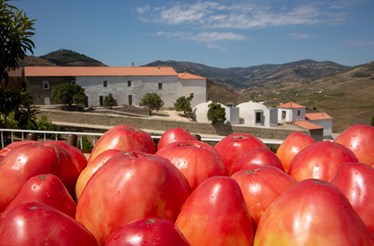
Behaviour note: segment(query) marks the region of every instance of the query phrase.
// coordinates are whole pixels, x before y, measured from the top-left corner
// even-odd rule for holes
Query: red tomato
[[[89,180],[96,171],[100,168],[112,157],[119,152],[121,151],[117,149],[108,149],[99,154],[96,158],[92,160],[88,163],[86,168],[82,170],[77,180],[75,188],[75,192],[77,200],[79,200],[79,198],[84,188]]]
[[[241,188],[248,209],[251,216],[257,225],[261,217],[264,212],[279,195],[296,183],[296,180],[289,176],[283,171],[273,166],[261,166],[256,169],[252,170],[244,170],[234,173],[231,177],[235,179],[238,183]]]
[[[75,219],[76,206],[75,202],[69,193],[60,179],[56,176],[52,174],[43,174],[32,177],[28,180],[21,188],[17,195],[12,201],[3,213],[6,213],[15,207],[22,203],[27,202],[40,202],[55,208],[68,215]]]
[[[188,242],[180,231],[171,220],[164,218],[146,218],[131,222],[116,229],[108,238],[105,243],[106,246],[114,246],[118,245],[127,246],[136,246],[140,245],[145,246],[170,246],[174,245],[183,246],[189,246]]]
[[[190,192],[190,187],[187,180],[179,170],[168,160],[162,157],[142,152],[120,152],[109,160],[93,175],[81,194],[80,198],[77,205],[76,219],[86,227],[95,237],[101,245],[113,231],[120,226],[134,220],[149,217],[159,217],[168,218],[175,221],[180,209]]]
[[[289,134],[279,146],[276,152],[276,154],[280,160],[286,172],[287,172],[290,166],[291,162],[295,155],[296,155],[302,150],[306,147],[317,141],[310,136],[305,133],[301,132],[294,132],[290,134]]]
[[[158,143],[157,148],[159,150],[165,146],[171,143],[182,141],[195,140],[197,139],[189,132],[183,128],[177,127],[166,130],[163,134],[162,134]]]
[[[338,170],[342,163],[347,162],[357,162],[357,159],[353,153],[348,149],[342,145],[333,142],[325,141],[321,141],[312,144],[305,148],[294,157],[291,163],[288,173],[292,176],[298,181],[311,178],[320,179],[325,181],[329,181],[334,178]]]
[[[238,246],[243,245],[252,245],[253,237],[253,225],[249,214],[241,191],[239,186],[235,180],[229,177],[217,176],[208,179],[203,182],[193,191],[184,204],[175,224],[182,232],[192,246],[209,245],[221,246],[232,245]]]
[[[213,149],[213,147],[206,147],[197,141],[192,142],[178,142],[172,143],[166,146],[159,150],[156,154],[170,160],[172,164],[176,166],[184,175],[187,179],[189,183],[192,190],[196,188],[200,183],[210,177],[215,176],[220,176],[227,175],[227,170],[220,157]]]
[[[0,156],[4,156],[13,149],[17,147],[22,145],[29,144],[38,143],[37,141],[31,140],[25,140],[21,141],[16,141],[11,143],[2,149],[0,151]]]
[[[331,183],[337,186],[348,199],[350,202],[353,208],[361,218],[368,228],[374,233],[374,217],[373,213],[374,209],[374,169],[370,167],[366,164],[360,163],[343,163]]]
[[[228,171],[229,175],[231,175],[234,167],[237,161],[241,159],[247,152],[256,148],[263,147],[267,147],[261,140],[254,136],[250,134],[244,133],[232,133],[222,139],[216,143],[214,147],[220,156],[224,163]]]
[[[368,164],[374,160],[374,126],[363,124],[356,124],[347,128],[341,133],[338,136],[335,140],[335,142],[344,145],[354,153],[358,159],[359,162],[363,163]]]
[[[124,151],[140,151],[153,154],[155,151],[155,145],[153,140],[149,134],[144,131],[131,126],[123,125],[119,125],[111,128],[102,135],[95,145],[88,159],[88,163],[89,162],[96,158],[100,153],[108,149],[116,149]]]
[[[56,148],[51,146],[47,146],[37,143],[32,143],[19,146],[11,150],[2,160],[0,166],[0,211],[4,210],[14,198],[20,190],[23,184],[29,180],[30,178],[39,174],[43,174],[50,173],[59,176],[60,172],[60,167],[62,166],[62,162],[67,162],[65,155],[60,155],[56,154]]]
[[[92,234],[74,219],[54,208],[42,203],[34,202],[25,202],[14,208],[0,218],[0,239],[1,245],[64,245],[68,246],[75,245],[86,245],[91,246],[98,244]]]
[[[348,201],[340,191],[333,185],[322,180],[308,179],[297,183],[281,194],[265,211],[259,222],[255,236],[254,245],[292,245],[296,246],[333,245],[345,246],[358,245],[374,245],[374,236],[367,228],[359,217],[352,208]]]
[[[232,173],[243,170],[248,170],[257,168],[261,166],[273,166],[283,171],[284,173],[284,169],[278,157],[267,147],[259,147],[261,148],[256,148],[247,152],[242,158],[237,161],[233,168]]]

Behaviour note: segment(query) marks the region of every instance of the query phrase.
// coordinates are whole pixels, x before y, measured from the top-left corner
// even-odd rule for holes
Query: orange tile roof
[[[206,79],[204,77],[196,75],[186,72],[182,73],[179,73],[178,75],[179,79],[184,80],[189,80],[200,79],[198,80],[202,79]]]
[[[323,129],[323,127],[315,124],[308,121],[297,121],[293,123],[295,124],[306,129],[311,129],[309,130],[318,129]]]
[[[315,112],[313,113],[306,113],[305,115],[306,119],[311,120],[319,120],[328,119],[332,119],[332,117],[326,113],[324,112]]]
[[[281,108],[291,108],[289,109],[296,108],[305,108],[305,106],[298,104],[294,102],[289,102],[287,103],[281,104],[276,107]]]
[[[24,67],[25,77],[54,77],[73,76],[77,77],[84,76],[176,76],[178,75],[175,70],[171,67],[117,67],[95,66],[37,66],[33,67]]]

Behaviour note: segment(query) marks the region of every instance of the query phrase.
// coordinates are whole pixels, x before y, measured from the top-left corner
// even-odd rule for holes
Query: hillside
[[[261,86],[249,88],[243,92],[243,100],[263,101],[269,106],[276,106],[283,102],[293,101],[300,104],[307,106],[307,111],[322,111],[326,112],[333,117],[333,128],[334,132],[339,132],[343,130],[351,124],[360,123],[370,124],[372,116],[374,118],[374,62],[354,67],[335,75],[321,78],[305,83],[298,81],[292,81],[280,83],[276,85],[268,84]]]
[[[147,64],[147,66],[171,66],[175,68],[177,72],[190,72],[207,78],[220,84],[223,84],[235,90],[245,89],[252,86],[256,86],[266,84],[277,84],[291,80],[294,81],[309,82],[316,79],[322,78],[327,76],[331,76],[348,69],[348,67],[335,63],[327,61],[319,62],[312,60],[302,60],[296,62],[281,64],[268,64],[256,66],[228,68],[220,68],[212,67],[201,64],[188,62],[166,61],[157,61]]]
[[[69,50],[63,49],[59,49],[61,50],[54,51],[40,57],[30,56],[21,62],[20,66],[55,66],[53,65],[60,66],[107,66],[101,62],[82,54]]]

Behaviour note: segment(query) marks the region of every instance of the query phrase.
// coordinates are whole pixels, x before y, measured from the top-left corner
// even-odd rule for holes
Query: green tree
[[[225,108],[224,108],[220,106],[222,105],[217,102],[213,102],[208,105],[208,107],[209,107],[207,115],[209,120],[212,121],[212,124],[220,123],[224,123],[226,119],[225,116]]]
[[[84,92],[84,89],[79,85],[72,83],[64,83],[54,88],[52,94],[52,98],[61,103],[71,108],[73,104],[80,105],[84,105],[86,101],[86,96]]]
[[[106,108],[112,108],[113,106],[117,106],[118,104],[117,105],[117,100],[115,99],[114,98],[112,94],[111,93],[106,96],[104,98],[103,106]]]
[[[183,97],[179,97],[174,104],[174,107],[176,111],[182,111],[185,116],[190,117],[192,112],[191,103],[192,98],[191,96],[189,97],[181,96]]]
[[[153,110],[160,110],[164,103],[158,94],[154,93],[146,93],[144,97],[141,100],[140,104],[143,106],[147,106],[149,109],[149,113],[151,114]]]
[[[25,58],[27,50],[32,53],[35,46],[33,42],[30,38],[34,35],[34,22],[36,21],[29,18],[24,11],[18,9],[12,5],[10,5],[8,0],[0,0],[0,81],[5,78],[5,87],[9,82],[8,70],[16,70],[19,66],[19,61]]]

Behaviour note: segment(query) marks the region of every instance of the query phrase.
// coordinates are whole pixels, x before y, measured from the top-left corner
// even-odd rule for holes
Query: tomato
[[[79,198],[83,190],[87,183],[95,172],[100,168],[113,156],[119,152],[121,151],[117,149],[108,149],[99,154],[97,157],[89,162],[88,163],[85,169],[83,169],[78,178],[76,184],[75,188],[75,192],[77,200],[79,200]]]
[[[37,143],[28,144],[22,145],[12,149],[2,160],[0,166],[0,211],[4,210],[14,198],[20,190],[23,184],[29,180],[30,178],[39,174],[45,174],[50,173],[60,177],[60,168],[65,167],[64,163],[69,162],[65,155],[58,155],[64,151],[62,150],[56,153],[56,148],[52,146],[47,146]]]
[[[187,180],[181,172],[168,160],[159,156],[140,152],[120,152],[109,160],[93,175],[81,194],[80,198],[77,205],[76,215],[76,219],[86,227],[95,237],[101,245],[113,231],[120,226],[134,220],[149,217],[159,217],[168,218],[175,221],[181,207],[190,193],[190,187]]]
[[[213,147],[207,147],[203,144],[201,144],[197,141],[183,142],[175,142],[168,145],[157,151],[156,155],[158,155],[170,160],[172,164],[176,166],[184,175],[187,179],[189,183],[192,190],[196,188],[201,182],[210,177],[214,176],[218,176],[227,175],[227,170],[220,157],[216,152]]]
[[[341,164],[345,162],[356,162],[357,160],[356,156],[349,149],[342,145],[333,142],[325,141],[320,141],[312,144],[305,148],[296,155],[293,159],[288,173],[292,176],[298,181],[311,178],[320,179],[325,181],[329,181],[334,178]]]
[[[65,245],[69,246],[74,245],[85,245],[89,246],[97,245],[97,242],[91,233],[74,219],[58,210],[45,204],[37,202],[25,202],[14,208],[0,218],[0,239],[1,245]]]
[[[142,130],[131,126],[125,125],[118,125],[111,128],[102,135],[96,143],[88,159],[88,163],[89,162],[96,158],[100,153],[108,149],[116,149],[126,151],[140,151],[153,154],[156,150],[155,149],[155,145],[153,140],[149,134]]]
[[[165,146],[171,143],[182,141],[184,142],[190,140],[197,140],[194,135],[193,135],[185,129],[180,127],[176,127],[167,130],[162,134],[158,143],[157,148],[159,150]]]
[[[313,245],[338,245],[342,246],[361,245],[374,245],[374,237],[353,209],[343,194],[333,185],[322,180],[308,179],[297,183],[285,191],[277,198],[273,202],[264,213],[259,222],[255,236],[254,243],[255,246],[264,245],[300,245],[304,246]]]
[[[116,229],[108,238],[105,243],[106,246],[124,245],[131,246],[135,246],[139,245],[146,246],[167,246],[172,245],[185,246],[189,246],[189,243],[180,231],[171,220],[164,218],[159,218],[156,217],[152,218],[147,218],[141,219],[131,222]]]
[[[267,147],[259,147],[261,148],[256,148],[247,152],[242,158],[237,161],[233,168],[232,173],[234,173],[241,170],[246,170],[253,169],[257,168],[261,166],[273,166],[283,171],[284,171],[284,169],[278,157]]]
[[[8,206],[4,212],[5,213],[9,211],[20,204],[26,202],[40,202],[53,207],[70,216],[75,219],[76,206],[75,202],[69,193],[60,179],[56,176],[52,174],[42,174],[30,178],[26,183],[24,183],[20,190],[12,201]]]
[[[301,132],[291,132],[293,133],[289,134],[279,146],[276,152],[276,154],[280,160],[286,172],[287,172],[291,164],[291,162],[295,155],[297,154],[306,147],[317,141],[310,136],[305,133]]]
[[[370,167],[366,164],[355,162],[357,163],[343,163],[339,169],[331,183],[337,186],[348,199],[350,202],[353,208],[361,218],[368,228],[374,233],[374,217],[373,213],[374,209],[374,169]]]
[[[359,162],[363,163],[368,164],[374,160],[374,127],[366,124],[355,124],[347,128],[341,133],[338,136],[335,140],[335,142],[344,145],[354,153],[358,159]]]
[[[257,225],[261,217],[264,212],[279,195],[296,183],[296,180],[289,176],[283,171],[273,166],[261,166],[256,169],[250,170],[244,170],[234,173],[231,177],[235,179],[238,183],[241,188],[248,210],[256,225]]]
[[[256,148],[263,147],[268,148],[261,140],[254,136],[250,134],[244,133],[233,133],[223,138],[218,142],[216,143],[214,147],[218,153],[221,157],[228,171],[229,175],[231,175],[237,161],[241,159],[247,152]]]
[[[204,181],[193,191],[184,204],[178,217],[175,223],[190,243],[191,246],[200,245],[205,245],[226,246],[231,245],[235,246],[246,245],[251,245],[253,240],[253,224],[245,203],[242,193],[239,186],[235,180],[229,177],[221,176],[215,176]]]

